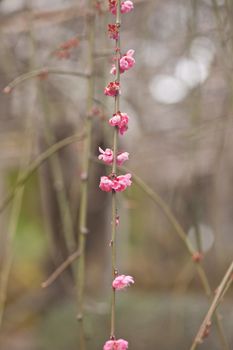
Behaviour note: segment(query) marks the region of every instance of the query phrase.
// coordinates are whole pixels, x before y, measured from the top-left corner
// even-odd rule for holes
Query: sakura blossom
[[[127,152],[123,152],[117,155],[117,157],[116,162],[117,160],[117,165],[121,166],[125,161],[129,159],[129,153]]]
[[[128,130],[128,126],[129,116],[128,117],[127,113],[117,112],[119,113],[114,114],[112,118],[109,120],[109,124],[112,126],[117,126],[118,128],[119,133],[122,135]]]
[[[120,72],[121,74],[133,67],[135,64],[135,59],[133,57],[135,51],[132,49],[131,49],[127,51],[127,53],[120,58],[119,66],[120,68]],[[110,72],[110,73],[115,75],[116,73],[116,67],[114,63]]]
[[[134,284],[134,280],[132,276],[120,275],[121,276],[117,276],[113,281],[112,284],[113,288],[115,288],[117,290],[121,290],[129,286],[131,285],[129,284]]]
[[[121,13],[123,14],[131,12],[134,8],[133,2],[129,0],[125,0],[127,1],[123,1],[121,4]]]
[[[106,88],[105,86],[104,94],[108,96],[113,96],[111,97],[117,96],[120,92],[120,86],[119,82],[117,82],[113,81],[115,82],[110,82],[107,86]]]
[[[117,192],[121,192],[123,191],[132,184],[132,183],[131,179],[132,175],[128,173],[129,174],[121,175],[116,177],[113,182],[112,189],[116,191]]]
[[[111,174],[110,176],[102,176],[100,180],[99,188],[103,191],[107,192],[111,192],[113,190],[116,192],[121,192],[123,191],[132,184],[131,178],[132,176],[129,172],[128,174],[116,176],[115,174]]]
[[[100,154],[98,157],[99,160],[101,160],[107,164],[111,164],[113,163],[113,159],[114,155],[112,150],[108,148],[107,147],[104,151],[100,146],[99,149]],[[119,153],[116,158],[117,165],[122,165],[125,161],[129,159],[129,153],[127,152],[121,152],[123,153]]]
[[[105,152],[100,146],[99,148],[99,152],[101,153],[98,157],[99,160],[103,160],[106,164],[112,164],[113,160],[113,151],[111,149],[107,148],[106,148]]]
[[[100,182],[99,186],[101,190],[107,192],[111,192],[112,190],[112,183],[113,183],[111,179],[110,178],[106,176],[102,176],[100,180]]]
[[[123,14],[128,13],[132,11],[134,7],[133,2],[129,0],[124,0],[126,1],[121,1],[121,13]],[[115,0],[109,0],[109,9],[112,14],[116,15],[117,9],[117,1]]]
[[[128,348],[128,342],[126,340],[122,339],[117,339],[119,340],[110,340],[106,341],[106,343],[104,345],[103,350],[127,350]]]
[[[108,34],[110,39],[117,40],[119,39],[119,29],[117,25],[115,24],[108,24]]]

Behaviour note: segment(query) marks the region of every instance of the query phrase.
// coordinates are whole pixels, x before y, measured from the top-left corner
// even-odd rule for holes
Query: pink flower
[[[117,276],[112,283],[112,287],[116,289],[116,290],[120,290],[125,288],[129,286],[131,285],[129,284],[134,284],[134,280],[132,276],[119,275],[121,276]]]
[[[131,179],[132,175],[128,173],[128,174],[117,176],[113,174],[112,174],[109,176],[103,176],[101,177],[99,186],[102,191],[109,192],[113,190],[116,192],[120,192],[123,191],[132,184],[132,183]]]
[[[132,1],[128,0],[123,0],[125,1],[121,1],[121,12],[122,14],[131,12],[133,10],[134,6]],[[112,14],[116,15],[117,9],[117,1],[115,0],[109,0],[109,9]]]
[[[112,189],[116,191],[116,192],[120,192],[123,191],[132,184],[132,183],[131,179],[132,175],[128,173],[128,174],[117,176],[113,181]]]
[[[106,88],[105,86],[104,94],[108,96],[113,96],[111,97],[117,96],[120,92],[120,86],[119,82],[117,82],[113,81],[115,82],[110,82],[107,86]]]
[[[117,112],[119,113],[114,114],[112,118],[109,120],[109,124],[112,126],[117,126],[118,128],[119,133],[122,135],[126,132],[128,128],[128,124],[129,118],[127,114],[125,113]]]
[[[113,151],[107,147],[105,151],[101,148],[99,146],[99,150],[101,154],[98,157],[99,160],[103,160],[106,164],[112,164],[113,162]],[[122,165],[125,161],[129,159],[129,154],[128,152],[124,152],[119,154],[118,154],[116,159],[117,165]]]
[[[112,190],[112,181],[109,177],[105,176],[102,176],[100,180],[100,182],[99,186],[101,190],[107,192],[111,192]]]
[[[105,151],[99,147],[99,150],[101,154],[98,157],[99,160],[103,160],[106,164],[112,164],[113,160],[113,151],[107,147]]]
[[[120,58],[120,64],[119,62],[120,68],[120,73],[123,73],[133,67],[135,63],[135,59],[133,57],[135,51],[131,49],[127,51],[127,53]],[[117,66],[113,65],[111,70],[110,73],[115,75],[116,73],[116,67]]]
[[[117,339],[119,340],[111,340],[107,341],[104,345],[103,350],[127,350],[128,348],[128,342],[126,340],[122,339]]]
[[[127,152],[122,152],[124,153],[119,153],[121,154],[117,155],[117,159],[116,162],[117,160],[117,165],[122,165],[125,161],[129,159],[129,153]]]
[[[108,24],[108,34],[110,39],[117,40],[119,39],[119,29],[117,25],[115,24]]]
[[[134,8],[133,2],[129,0],[125,0],[127,1],[122,1],[121,6],[121,12],[122,14],[131,12]]]

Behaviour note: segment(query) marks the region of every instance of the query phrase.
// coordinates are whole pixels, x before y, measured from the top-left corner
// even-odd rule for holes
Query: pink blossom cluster
[[[121,9],[120,9],[122,14],[128,13],[132,11],[134,7],[133,2],[129,0],[123,0],[125,1],[121,1]],[[117,0],[109,0],[109,9],[112,14],[116,15],[117,9]]]
[[[103,350],[127,350],[128,348],[128,342],[126,340],[122,339],[117,339],[119,340],[110,340],[106,341],[106,343],[104,345]]]
[[[135,51],[133,49],[129,49],[126,54],[121,57],[119,62],[120,72],[121,74],[133,67],[135,64],[135,59],[133,57]],[[116,73],[116,67],[114,63],[110,72],[110,73],[115,75]]]
[[[115,174],[112,174],[108,176],[103,176],[101,177],[99,186],[101,190],[106,192],[110,192],[113,190],[116,192],[121,192],[131,185],[132,181],[131,180],[132,175],[130,173],[126,173],[128,174],[116,176]]]
[[[119,39],[119,29],[117,25],[118,24],[108,24],[108,34],[110,39],[117,40]]]
[[[118,95],[120,92],[120,86],[119,82],[113,81],[114,82],[110,82],[107,86],[108,87],[105,87],[104,93],[105,95],[114,97]]]
[[[109,119],[109,123],[110,125],[118,128],[118,131],[122,136],[128,129],[129,115],[128,117],[127,113],[123,113],[119,111],[118,113],[114,114],[112,118]]]
[[[116,289],[117,290],[121,290],[129,286],[131,285],[129,284],[134,284],[134,280],[132,276],[120,275],[114,279],[112,283],[112,287]]]
[[[114,155],[112,150],[108,148],[105,149],[105,152],[100,146],[99,149],[100,154],[98,157],[99,160],[103,160],[106,164],[112,164],[113,162]],[[129,153],[127,152],[122,152],[117,155],[116,160],[117,165],[122,165],[125,161],[129,159]]]

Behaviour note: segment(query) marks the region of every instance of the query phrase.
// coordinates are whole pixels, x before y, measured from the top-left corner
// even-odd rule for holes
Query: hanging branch
[[[85,125],[85,131],[86,137],[84,142],[83,159],[82,163],[81,182],[80,208],[79,213],[78,242],[78,247],[81,252],[78,263],[77,270],[77,279],[76,277],[78,311],[77,318],[79,322],[79,340],[80,350],[85,350],[86,346],[85,341],[84,316],[84,312],[83,308],[84,304],[85,262],[85,256],[86,236],[88,232],[87,223],[88,195],[88,188],[89,172],[92,130],[92,116],[94,93],[94,72],[95,32],[95,19],[94,4],[92,0],[88,0],[88,5],[90,11],[86,18],[87,22],[87,37],[88,43],[87,64],[88,70],[90,73],[90,77],[88,81],[87,94],[86,116]]]
[[[210,330],[212,317],[220,303],[222,298],[226,291],[226,287],[228,286],[229,288],[231,281],[232,283],[233,275],[233,262],[232,262],[229,267],[220,284],[216,291],[216,293],[212,303],[209,309],[203,322],[202,323],[198,332],[190,349],[191,350],[195,350],[200,343],[202,343],[205,337],[208,336]]]
[[[118,192],[124,191],[127,187],[131,185],[131,174],[121,175],[117,176],[117,165],[121,164],[128,159],[129,153],[125,152],[118,154],[118,133],[123,134],[127,131],[129,118],[127,114],[120,111],[120,87],[120,74],[133,67],[135,61],[133,57],[134,50],[130,50],[124,55],[121,54],[120,36],[121,28],[121,13],[125,13],[130,12],[133,8],[133,1],[109,0],[109,9],[112,14],[116,16],[115,23],[108,25],[108,31],[109,37],[115,41],[115,54],[114,58],[115,62],[110,73],[115,75],[115,80],[109,83],[105,89],[104,93],[108,96],[114,97],[114,112],[112,117],[109,121],[109,125],[113,127],[113,148],[104,150],[99,147],[100,154],[99,159],[106,163],[112,165],[110,175],[101,177],[99,186],[101,190],[112,193],[112,211],[111,222],[112,226],[110,246],[111,246],[112,289],[111,312],[110,339],[105,342],[103,349],[106,350],[120,349],[124,350],[128,348],[128,342],[123,339],[116,339],[116,331],[115,327],[116,315],[116,291],[124,288],[135,282],[131,276],[118,275],[116,252],[116,228],[119,223],[119,217],[117,213],[116,196]]]
[[[11,92],[15,87],[24,82],[28,80],[36,77],[42,79],[46,79],[49,74],[62,75],[74,76],[86,79],[90,78],[90,74],[82,72],[75,71],[69,70],[64,70],[57,68],[57,69],[46,67],[41,67],[43,68],[36,69],[21,75],[16,78],[7,85],[3,90],[3,92],[7,94]]]

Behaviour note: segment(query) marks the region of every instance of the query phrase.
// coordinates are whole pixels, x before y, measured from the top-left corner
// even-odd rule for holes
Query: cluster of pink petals
[[[114,81],[112,82],[111,82],[105,87],[104,94],[108,96],[113,96],[111,97],[117,96],[120,92],[120,86],[119,82]]]
[[[117,127],[120,134],[123,135],[128,129],[129,115],[128,117],[127,113],[117,112],[119,113],[114,114],[112,118],[109,119],[109,123],[111,126],[115,126]]]
[[[112,284],[113,288],[117,289],[115,290],[120,290],[125,288],[129,286],[131,285],[129,284],[134,284],[134,280],[132,276],[120,275],[118,276],[113,280]]]
[[[135,65],[135,59],[133,57],[135,51],[132,49],[131,49],[127,51],[127,53],[120,58],[119,67],[120,65],[120,73],[123,73],[131,68]],[[115,75],[116,73],[116,67],[117,66],[113,65],[111,70],[110,73]]]
[[[122,339],[117,339],[119,340],[111,340],[107,341],[104,345],[103,350],[127,350],[128,348],[128,342],[126,340]]]
[[[113,190],[117,192],[119,192],[124,191],[127,187],[131,185],[132,181],[131,180],[132,175],[129,173],[128,174],[116,176],[117,175],[103,176],[101,177],[99,186],[101,190],[106,192],[110,192]]]
[[[99,152],[101,153],[98,157],[99,160],[103,160],[106,164],[112,164],[113,162],[113,151],[111,149],[107,148],[106,147],[105,151],[101,148],[99,146]],[[119,154],[116,159],[117,165],[122,165],[125,161],[129,159],[129,153],[127,152],[123,152]]]
[[[134,7],[133,2],[129,0],[124,0],[122,1],[121,2],[121,13],[123,14],[128,13],[132,11]],[[117,9],[117,1],[115,0],[109,0],[109,9],[112,14],[116,15]]]
[[[118,24],[108,24],[108,35],[110,39],[117,40],[119,39],[119,29],[117,25]]]

